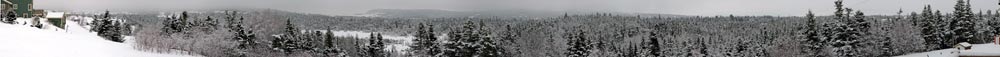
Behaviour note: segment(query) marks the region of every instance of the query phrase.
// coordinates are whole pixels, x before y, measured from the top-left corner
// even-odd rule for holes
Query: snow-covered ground
[[[84,27],[73,21],[67,21],[65,29],[51,28],[41,28],[43,29],[36,28],[23,24],[0,24],[0,57],[199,57],[199,56],[176,54],[169,54],[141,51],[133,48],[133,43],[129,42],[123,43],[118,43],[106,40],[96,35],[96,33],[90,32]],[[30,21],[26,18],[19,18],[19,21]],[[132,37],[126,37],[126,39],[130,39]],[[45,26],[49,27],[52,25],[47,25]]]
[[[399,43],[386,43],[389,45],[385,48],[390,49],[386,51],[404,51],[410,47],[408,46],[412,44],[412,39],[416,39],[415,38],[414,36],[405,35],[407,36],[389,35],[382,35],[383,39],[391,41],[399,41]],[[335,36],[342,37],[355,37],[361,39],[369,39],[367,38],[371,37],[371,32],[357,31],[334,31],[330,32]],[[325,33],[326,30],[302,30],[305,31],[319,31]],[[402,52],[400,53],[404,53],[406,52]]]
[[[973,44],[970,50],[961,50],[952,48],[950,49],[945,49],[932,51],[919,53],[910,54],[898,56],[894,56],[897,57],[949,57],[968,56],[1000,56],[1000,45],[999,45],[996,43],[988,43],[986,44]]]

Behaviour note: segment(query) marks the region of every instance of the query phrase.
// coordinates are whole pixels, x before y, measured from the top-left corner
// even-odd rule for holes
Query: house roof
[[[65,12],[47,12],[45,16],[43,17],[48,18],[63,18],[65,14]]]
[[[11,1],[7,0],[2,0],[2,3],[8,5],[12,5],[13,3]]]

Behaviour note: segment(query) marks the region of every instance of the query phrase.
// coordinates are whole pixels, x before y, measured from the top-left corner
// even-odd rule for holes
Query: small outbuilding
[[[54,26],[61,28],[64,28],[65,26],[66,18],[67,16],[65,12],[59,12],[49,11],[44,14],[45,16],[41,19],[45,19],[45,21],[53,25]]]

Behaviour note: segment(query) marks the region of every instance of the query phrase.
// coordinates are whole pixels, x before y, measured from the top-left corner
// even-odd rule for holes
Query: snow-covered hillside
[[[927,52],[910,54],[898,56],[894,56],[897,57],[950,57],[969,56],[1000,56],[1000,45],[999,45],[995,43],[989,43],[985,44],[973,44],[970,50],[961,50],[953,48],[949,49],[936,50]]]
[[[22,24],[0,24],[0,53],[0,57],[198,57],[198,56],[175,54],[169,54],[141,51],[133,48],[133,44],[129,40],[125,43],[118,43],[106,40],[96,35],[96,33],[90,32],[84,27],[73,21],[67,21],[65,29],[51,28],[43,28],[41,29]],[[132,37],[126,37],[126,39],[130,39]],[[21,20],[25,20],[25,18],[21,18]],[[50,24],[45,26],[51,26]]]

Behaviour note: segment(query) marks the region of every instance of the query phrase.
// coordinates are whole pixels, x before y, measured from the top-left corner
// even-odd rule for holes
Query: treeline
[[[832,16],[817,16],[810,11],[805,17],[741,16],[704,16],[680,17],[642,16],[638,15],[630,16],[602,13],[571,14],[567,13],[560,17],[540,18],[492,17],[421,18],[392,18],[374,17],[328,16],[316,17],[312,15],[276,13],[272,11],[225,11],[221,14],[217,13],[188,13],[182,12],[178,15],[145,20],[156,20],[160,22],[139,23],[143,26],[137,33],[138,42],[145,48],[150,48],[155,51],[166,51],[179,50],[187,53],[215,57],[301,57],[305,56],[322,57],[480,57],[539,57],[543,56],[560,57],[730,57],[776,57],[789,56],[794,57],[857,56],[891,56],[947,48],[960,42],[979,43],[988,43],[989,37],[995,35],[998,23],[990,20],[995,20],[997,15],[988,10],[986,14],[973,14],[965,1],[958,1],[955,12],[951,14],[935,12],[927,7],[920,13],[915,12],[908,15],[886,16],[866,15],[863,11],[849,8],[840,1],[835,1],[835,11]],[[382,35],[402,35],[415,37],[404,51],[388,50],[389,44],[406,41],[386,40]],[[333,36],[332,30],[363,31],[376,32],[365,38]],[[208,16],[222,16],[221,20]]]
[[[914,12],[910,15],[916,24],[915,26],[919,26],[921,30],[921,35],[925,40],[925,44],[927,44],[929,48],[938,49],[950,48],[959,43],[966,42],[974,44],[989,43],[994,36],[998,34],[998,28],[1000,28],[1000,22],[995,21],[993,20],[997,20],[997,14],[994,14],[994,10],[981,11],[974,13],[971,8],[970,1],[957,0],[957,2],[952,13],[942,13],[938,10],[931,9],[929,5],[924,7],[924,8],[920,13]]]
[[[291,19],[286,19],[280,34],[273,34],[257,33],[268,29],[261,29],[255,25],[248,25],[247,21],[253,20],[244,18],[249,14],[238,11],[224,11],[220,20],[209,16],[201,16],[205,18],[197,18],[192,14],[185,11],[178,14],[169,15],[162,18],[161,24],[152,24],[146,23],[146,27],[139,31],[137,41],[142,49],[152,51],[168,53],[185,53],[195,55],[199,55],[217,57],[256,57],[291,56],[296,57],[301,56],[320,57],[369,56],[375,56],[379,57],[390,56],[400,56],[398,52],[384,51],[387,45],[382,40],[380,34],[373,34],[371,38],[361,39],[354,37],[349,37],[333,36],[332,30],[322,31],[301,30]]]
[[[386,50],[386,43],[393,43],[376,36],[368,38],[338,37],[330,36],[329,31],[311,31],[318,29],[299,26],[303,25],[318,25],[309,23],[303,24],[293,18],[286,18],[282,21],[275,22],[283,24],[276,28],[272,25],[248,25],[245,21],[259,21],[263,19],[244,19],[239,16],[232,21],[220,22],[231,24],[219,26],[244,26],[243,28],[235,27],[222,28],[210,31],[203,31],[199,29],[183,29],[180,33],[162,34],[173,30],[167,29],[174,22],[164,21],[160,24],[149,24],[140,32],[139,41],[143,48],[160,49],[155,51],[170,51],[174,50],[189,51],[185,53],[209,56],[350,56],[382,56],[397,57],[402,56],[431,57],[437,56],[450,57],[485,56],[510,56],[514,57],[551,56],[559,57],[566,56],[699,56],[798,56],[798,53],[778,53],[798,50],[777,49],[795,45],[792,28],[797,27],[793,21],[801,21],[795,17],[760,17],[748,16],[726,17],[668,17],[646,16],[624,16],[602,13],[579,15],[568,15],[561,17],[538,19],[495,17],[467,18],[404,19],[369,17],[349,17],[358,19],[347,19],[336,21],[329,21],[330,23],[345,22],[357,22],[347,24],[362,25],[358,26],[333,25],[324,29],[329,30],[337,30],[332,28],[341,27],[364,28],[387,28],[382,26],[391,26],[396,28],[382,29],[367,29],[362,31],[383,32],[372,35],[384,35],[388,34],[403,35],[411,35],[415,37],[412,41],[411,48],[403,51]],[[282,31],[278,33],[270,34],[266,31]],[[243,30],[244,33],[231,31],[229,30]],[[387,25],[387,24],[403,23],[403,25]],[[166,17],[162,19],[182,19]],[[380,24],[376,26],[368,25]],[[404,25],[408,23],[413,25]]]
[[[855,11],[852,9],[843,7],[843,1],[839,0],[835,2],[835,6],[836,11],[834,13],[833,20],[837,20],[839,22],[832,22],[824,23],[820,25],[815,24],[815,19],[811,11],[808,13],[806,18],[808,18],[807,22],[813,22],[807,24],[806,32],[804,37],[808,39],[806,40],[809,44],[804,45],[807,46],[809,51],[815,54],[809,55],[812,56],[820,57],[829,56],[845,56],[849,57],[860,56],[890,56],[888,55],[871,55],[872,53],[863,53],[862,54],[863,50],[858,48],[865,46],[875,46],[873,45],[865,45],[868,44],[878,44],[876,43],[868,42],[864,42],[865,39],[861,38],[879,38],[877,37],[870,37],[873,35],[869,31],[871,27],[871,23],[865,17],[864,13],[860,11]],[[833,50],[826,50],[831,49]]]
[[[902,21],[908,22],[912,25],[902,25],[915,27],[909,29],[918,29],[919,34],[915,35],[919,37],[921,41],[919,46],[902,46],[905,47],[922,47],[921,51],[926,51],[951,48],[960,43],[967,43],[976,44],[989,43],[989,40],[997,34],[996,29],[1000,25],[993,21],[988,20],[996,20],[996,15],[992,13],[992,10],[988,10],[984,15],[981,10],[979,14],[973,14],[970,4],[967,0],[956,0],[955,11],[952,13],[942,13],[939,11],[931,9],[929,5],[924,8],[921,13],[914,12],[909,15],[902,15],[903,11],[899,11],[899,17],[893,18],[886,18],[891,21],[880,21],[886,19],[867,19],[863,12],[844,7],[841,0],[835,1],[836,11],[830,20],[836,20],[831,22],[817,22],[823,18],[818,18],[810,11],[806,16],[807,19],[805,27],[801,28],[802,32],[800,34],[803,39],[803,47],[806,47],[805,52],[808,57],[846,56],[848,57],[865,56],[889,56],[907,54],[904,52],[885,52],[888,51],[899,51],[893,43],[899,42],[891,39],[901,39],[886,36],[896,32],[886,32],[894,28],[872,28],[876,26],[901,26],[892,24],[877,24],[880,23],[892,23]],[[864,49],[866,48],[877,48],[875,49]],[[907,40],[910,41],[918,41],[916,40]]]

